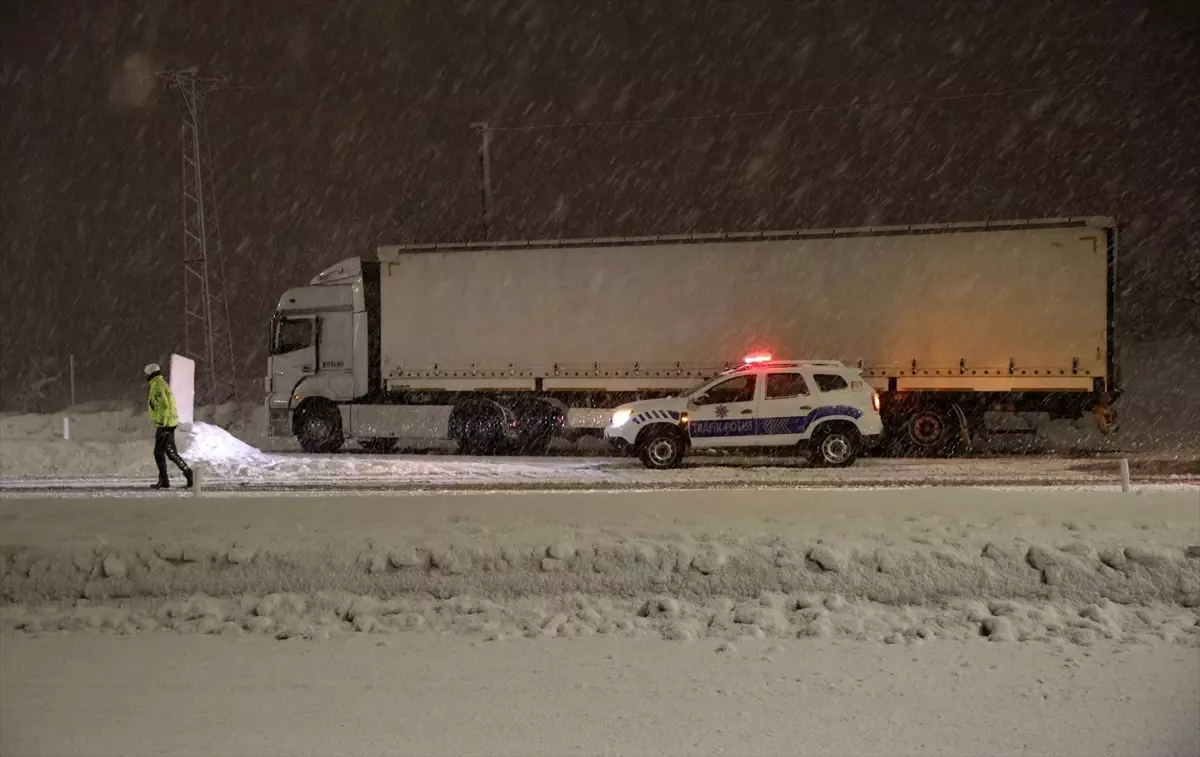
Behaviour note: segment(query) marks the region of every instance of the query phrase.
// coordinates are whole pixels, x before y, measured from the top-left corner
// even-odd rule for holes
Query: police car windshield
[[[720,376],[711,376],[703,379],[698,383],[676,396],[678,398],[687,398],[694,394]]]

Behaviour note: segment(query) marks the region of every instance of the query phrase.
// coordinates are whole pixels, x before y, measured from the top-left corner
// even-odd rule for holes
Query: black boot
[[[193,488],[194,482],[194,472],[190,469],[184,470],[184,475],[186,480],[185,489],[189,489]]]
[[[161,480],[156,483],[151,485],[150,489],[167,489],[171,488],[170,484],[168,480]]]

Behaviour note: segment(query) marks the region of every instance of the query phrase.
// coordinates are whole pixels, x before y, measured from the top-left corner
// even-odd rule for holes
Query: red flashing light
[[[769,354],[763,353],[756,353],[744,357],[744,364],[750,364],[763,363],[771,361],[773,357]]]

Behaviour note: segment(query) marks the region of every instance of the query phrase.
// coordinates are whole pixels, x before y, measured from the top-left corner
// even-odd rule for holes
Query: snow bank
[[[1162,493],[1104,499],[1098,495],[996,494],[973,501],[960,492],[934,494],[758,492],[660,495],[632,494],[354,498],[323,501],[196,498],[100,501],[8,500],[0,554],[2,629],[88,628],[258,632],[312,637],[343,631],[445,630],[474,632],[497,638],[534,635],[656,634],[669,639],[751,636],[796,636],[891,641],[978,637],[1001,641],[1167,638],[1193,643],[1200,628],[1200,505],[1191,494]]]
[[[994,601],[987,603],[970,600],[902,607],[867,601],[847,601],[839,595],[772,595],[746,600],[718,596],[698,603],[664,596],[631,600],[578,593],[565,597],[522,597],[499,602],[464,594],[448,599],[398,597],[387,599],[338,591],[323,591],[312,594],[245,594],[227,599],[198,595],[169,600],[70,601],[37,605],[11,604],[0,606],[0,632],[112,631],[126,634],[161,630],[181,633],[270,635],[276,638],[330,639],[350,634],[459,633],[480,636],[491,642],[517,638],[656,637],[671,641],[801,638],[913,645],[936,642],[982,639],[995,643],[1046,642],[1088,646],[1103,641],[1183,644],[1200,648],[1200,614],[1168,603],[1131,608],[1103,599],[1095,603]]]
[[[564,547],[483,536],[440,541],[389,540],[373,549],[332,549],[328,546],[266,550],[244,542],[219,550],[192,545],[187,540],[151,545],[8,550],[0,574],[0,596],[8,601],[84,598],[104,600],[130,597],[203,594],[215,596],[282,593],[310,594],[328,588],[381,597],[398,595],[515,597],[580,593],[625,598],[662,593],[678,600],[705,602],[714,598],[755,596],[768,591],[797,598],[810,594],[835,594],[897,605],[929,605],[960,598],[1061,599],[1089,603],[1107,599],[1127,604],[1170,603],[1200,608],[1200,561],[1178,548],[1163,548],[1135,542],[1099,549],[1085,539],[1059,545],[996,540],[980,550],[944,545],[915,544],[867,547],[763,537],[752,540],[655,539],[630,535],[622,538],[590,539]]]

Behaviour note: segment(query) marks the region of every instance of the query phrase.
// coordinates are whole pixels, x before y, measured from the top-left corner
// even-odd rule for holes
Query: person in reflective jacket
[[[191,488],[193,484],[193,472],[177,451],[174,432],[178,424],[178,416],[174,396],[157,363],[151,363],[144,368],[148,383],[148,415],[155,428],[154,458],[158,469],[158,481],[150,488],[159,489],[170,488],[170,484],[166,462],[168,458],[180,469],[186,480],[186,488]]]

